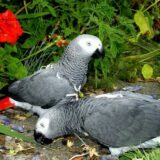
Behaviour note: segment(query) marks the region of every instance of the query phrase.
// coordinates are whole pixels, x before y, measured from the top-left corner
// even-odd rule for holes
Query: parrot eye
[[[86,43],[88,44],[86,45],[91,46],[91,43],[89,42]]]
[[[44,128],[44,124],[42,123],[40,123],[40,126]]]

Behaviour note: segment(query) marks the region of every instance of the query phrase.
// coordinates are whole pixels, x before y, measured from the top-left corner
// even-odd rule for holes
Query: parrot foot
[[[81,84],[77,89],[77,87],[74,83],[73,87],[74,86],[75,91],[79,93],[81,89]]]
[[[77,93],[72,93],[74,94],[67,94],[66,97],[72,97],[72,96],[76,98],[76,102],[79,98]]]

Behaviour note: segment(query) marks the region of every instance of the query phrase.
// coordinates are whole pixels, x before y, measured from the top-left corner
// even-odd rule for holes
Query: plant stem
[[[145,12],[151,8],[159,2],[160,2],[160,0],[155,0],[155,2],[153,3],[142,12]]]
[[[141,60],[141,61],[145,59],[149,59],[154,57],[158,55],[160,55],[160,49],[159,49],[152,51],[148,53],[140,55],[128,56],[121,59],[127,61],[134,60]]]
[[[18,10],[15,14],[16,15],[17,15],[25,9],[25,6],[28,7],[27,6],[32,2],[29,2],[25,4],[26,5],[24,6]]]
[[[24,3],[24,7],[26,14],[28,14],[27,5],[25,4],[27,4],[25,0],[22,2]]]
[[[34,56],[47,49],[54,45],[56,43],[51,42],[53,43],[50,43],[41,49],[30,55],[26,57],[21,60],[22,61],[26,60]]]

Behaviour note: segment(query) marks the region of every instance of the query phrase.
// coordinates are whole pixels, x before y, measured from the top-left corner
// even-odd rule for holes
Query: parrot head
[[[71,52],[68,53],[75,54],[71,56],[73,57],[74,56],[85,58],[91,58],[91,57],[95,58],[102,57],[104,54],[103,46],[101,40],[97,37],[93,35],[85,34],[81,34],[83,35],[80,35],[71,41],[67,48],[65,49]]]
[[[38,119],[34,133],[34,137],[37,142],[43,145],[47,145],[53,142],[54,138],[56,138],[60,136],[63,136],[65,132],[64,133],[65,126],[63,115],[62,116],[61,111],[52,108],[52,110],[44,114]]]

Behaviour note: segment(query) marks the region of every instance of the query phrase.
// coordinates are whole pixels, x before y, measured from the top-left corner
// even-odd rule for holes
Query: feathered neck
[[[90,58],[83,57],[79,56],[78,55],[75,48],[67,47],[65,50],[65,52],[61,58],[59,62],[59,65],[62,66],[63,70],[62,68],[63,75],[64,73],[67,78],[69,78],[70,81],[78,87],[81,85],[82,86],[83,86],[85,82],[83,81],[85,81],[88,69],[88,64],[90,60]],[[71,52],[71,54],[69,53],[66,52]]]

